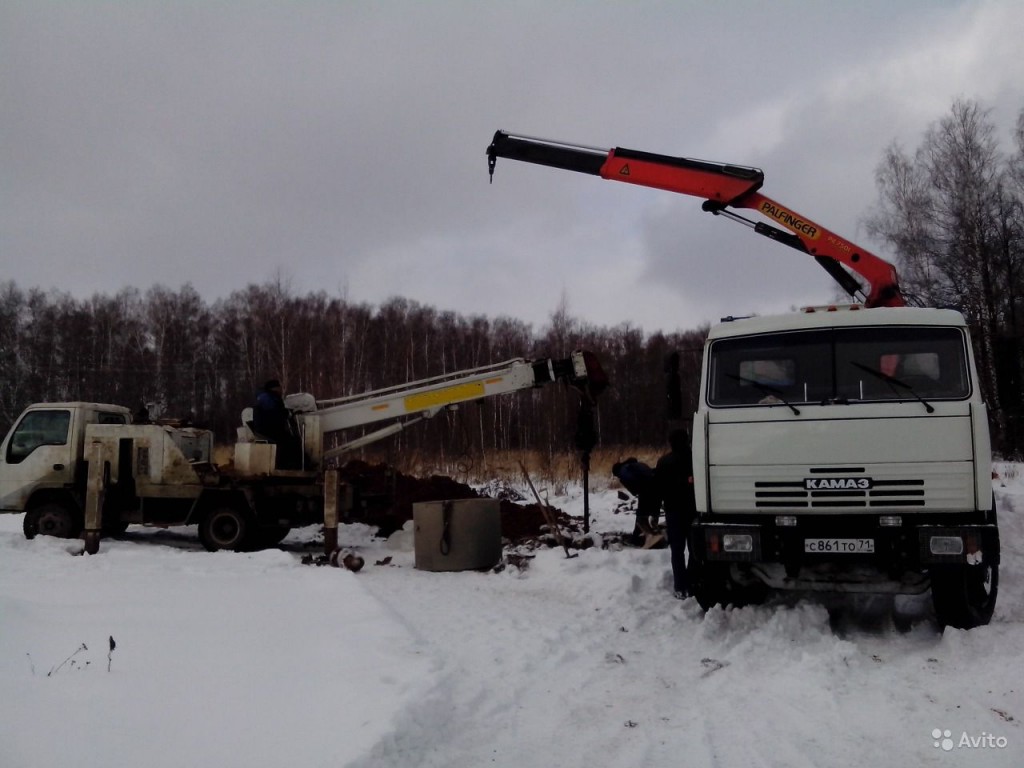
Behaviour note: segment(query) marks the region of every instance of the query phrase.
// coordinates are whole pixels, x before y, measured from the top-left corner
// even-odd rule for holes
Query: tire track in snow
[[[653,765],[788,766],[932,765],[937,757],[930,732],[937,727],[1014,736],[1018,751],[940,753],[950,765],[1018,766],[1024,750],[1024,688],[1019,671],[1024,669],[1024,602],[1016,585],[1008,585],[991,627],[942,635],[926,620],[904,635],[855,601],[833,618],[823,602],[812,598],[776,600],[763,606],[702,613],[692,600],[680,603],[670,597],[667,551],[587,551],[568,561],[560,551],[541,551],[526,572],[435,574],[400,568],[371,570],[365,582],[368,591],[393,611],[438,662],[438,682],[430,694],[398,716],[398,727],[357,766],[420,767]],[[1024,535],[1024,525],[1017,514],[1002,521],[1006,537]],[[1009,573],[1020,570],[1020,553],[1007,546]]]

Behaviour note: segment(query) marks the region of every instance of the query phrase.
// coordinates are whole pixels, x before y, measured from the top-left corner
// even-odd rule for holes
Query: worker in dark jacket
[[[633,536],[637,542],[649,546],[656,543],[653,539],[658,538],[657,524],[661,503],[654,471],[650,466],[632,457],[613,464],[612,473],[621,483],[623,487],[637,498],[636,521]]]
[[[257,397],[253,412],[253,431],[259,436],[265,438],[278,446],[277,459],[277,467],[282,469],[299,468],[299,446],[292,428],[290,415],[284,403],[282,387],[279,380],[271,379],[266,382]]]
[[[676,597],[683,599],[690,595],[691,584],[688,578],[685,554],[691,526],[696,514],[696,508],[693,483],[692,455],[686,430],[678,429],[672,431],[669,437],[670,451],[660,458],[655,467],[655,478],[661,500],[664,506],[668,541],[670,549],[674,592]]]

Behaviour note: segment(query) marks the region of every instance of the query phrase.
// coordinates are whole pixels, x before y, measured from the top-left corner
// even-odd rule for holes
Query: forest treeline
[[[232,441],[243,408],[251,404],[264,379],[279,378],[289,392],[307,391],[319,398],[340,397],[519,357],[567,357],[574,349],[588,349],[599,357],[612,384],[599,405],[598,438],[606,445],[658,445],[666,434],[665,360],[671,352],[679,352],[684,416],[695,408],[702,346],[707,329],[647,334],[629,323],[599,328],[574,319],[563,302],[540,330],[518,319],[460,315],[396,297],[376,307],[321,293],[296,295],[280,281],[248,287],[210,304],[193,287],[132,289],[85,299],[0,283],[0,428],[7,429],[24,406],[35,401],[86,400],[119,403],[133,408],[152,403],[166,416],[184,418],[214,430],[221,441]],[[1024,439],[1024,110],[1017,119],[1013,151],[1002,152],[990,114],[974,101],[956,101],[948,113],[929,127],[913,153],[892,144],[876,168],[879,202],[866,222],[871,234],[887,243],[910,303],[960,308],[972,327],[983,392],[990,409],[995,448],[1006,456],[1021,456]],[[394,449],[446,458],[527,447],[552,454],[572,447],[577,399],[566,387],[550,386],[447,412],[388,441]]]
[[[24,290],[12,283],[0,284],[0,420],[5,430],[30,402],[79,400],[118,403],[136,410],[145,403],[151,411],[213,429],[222,442],[232,441],[244,407],[251,405],[264,380],[279,378],[288,392],[308,392],[319,398],[340,397],[516,358],[567,357],[574,349],[588,349],[598,357],[612,385],[601,397],[597,427],[601,441],[608,444],[660,444],[666,435],[665,357],[680,352],[685,412],[693,410],[705,330],[647,335],[628,323],[609,328],[587,325],[573,318],[563,304],[539,332],[519,319],[460,315],[396,297],[377,307],[319,293],[295,295],[279,281],[250,287],[208,304],[190,284],[176,290],[156,286],[143,293],[133,288],[81,300],[62,293]],[[525,448],[557,453],[573,448],[578,398],[573,390],[560,384],[465,405],[389,439],[393,451],[436,454],[440,464],[466,454]]]

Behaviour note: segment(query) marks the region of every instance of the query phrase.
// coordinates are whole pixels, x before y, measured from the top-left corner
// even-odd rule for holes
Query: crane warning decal
[[[630,171],[629,164],[627,163],[622,166],[618,172],[620,176],[630,176]]]
[[[407,412],[416,412],[434,407],[446,405],[479,398],[485,396],[485,387],[483,382],[477,381],[454,385],[436,391],[413,394],[404,398],[404,404]]]
[[[763,201],[758,209],[764,215],[774,219],[784,226],[793,231],[804,235],[813,240],[819,239],[820,232],[817,226],[803,219],[791,211],[768,201]]]

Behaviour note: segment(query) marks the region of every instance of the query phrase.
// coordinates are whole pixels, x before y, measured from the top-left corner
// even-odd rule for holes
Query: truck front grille
[[[736,513],[758,511],[777,513],[784,510],[841,514],[845,512],[898,510],[959,511],[975,508],[975,490],[973,466],[970,462],[889,464],[873,466],[816,467],[785,465],[763,466],[710,466],[710,506],[715,512]]]
[[[844,508],[856,507],[863,508],[886,506],[925,507],[925,481],[921,479],[876,480],[870,489],[806,489],[803,482],[779,482],[763,481],[754,483],[754,507],[760,509],[796,508],[813,509]]]

